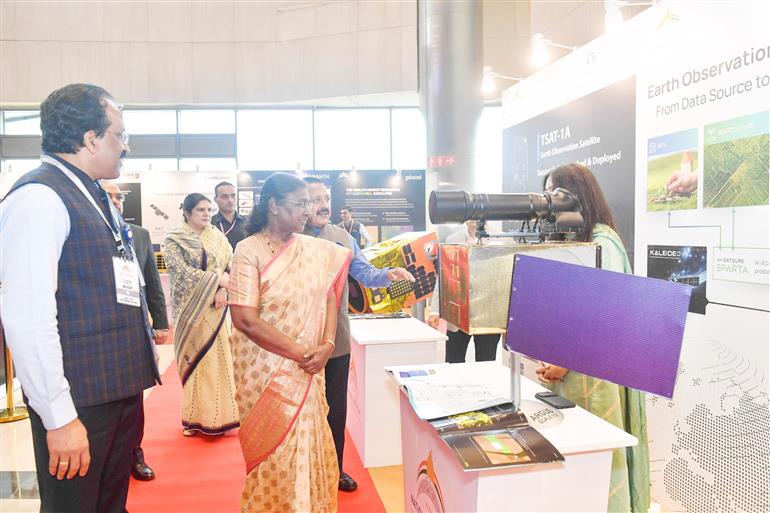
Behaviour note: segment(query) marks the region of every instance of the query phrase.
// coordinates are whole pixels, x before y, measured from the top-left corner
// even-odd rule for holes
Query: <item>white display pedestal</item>
[[[394,365],[408,365],[437,363],[437,344],[445,342],[446,336],[414,318],[391,319],[351,320],[351,363],[348,388],[348,403],[347,428],[365,467],[401,465],[401,429],[398,385],[385,373],[384,367]]]
[[[557,423],[553,415],[540,415],[542,425],[536,420],[529,421],[566,457],[564,462],[541,464],[486,471],[464,472],[451,449],[441,440],[432,426],[416,416],[405,393],[401,393],[400,403],[401,407],[405,511],[486,512],[549,512],[606,511],[609,491],[612,451],[616,448],[636,445],[636,438],[578,407],[560,410],[564,419]],[[509,388],[509,369],[497,362],[459,363],[467,368],[467,376],[502,392]],[[547,406],[534,399],[534,394],[544,388],[522,377],[523,410],[529,414]]]

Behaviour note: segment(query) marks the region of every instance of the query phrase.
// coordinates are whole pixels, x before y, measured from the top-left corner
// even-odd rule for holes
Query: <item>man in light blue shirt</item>
[[[350,330],[348,312],[348,287],[346,283],[341,299],[338,313],[335,349],[325,366],[326,396],[329,407],[328,418],[335,444],[340,472],[339,490],[351,492],[357,489],[357,484],[353,478],[342,470],[342,463],[347,406],[347,390],[350,361]],[[305,234],[334,242],[352,250],[353,254],[349,268],[349,275],[369,288],[377,288],[388,287],[393,281],[404,280],[414,282],[415,278],[403,268],[378,269],[371,265],[361,251],[356,242],[344,229],[329,223],[330,217],[330,195],[324,184],[316,178],[307,177],[308,192],[312,202],[311,213],[305,228]]]

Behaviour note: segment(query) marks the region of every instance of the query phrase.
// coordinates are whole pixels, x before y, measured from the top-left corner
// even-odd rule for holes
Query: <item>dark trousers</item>
[[[325,369],[326,395],[329,411],[327,418],[330,426],[336,450],[339,468],[342,472],[342,466],[345,438],[345,430],[347,410],[347,399],[348,379],[350,363],[350,354],[328,359]]]
[[[461,330],[455,332],[447,331],[448,340],[446,342],[446,362],[451,363],[460,363],[465,362],[465,358],[468,346],[471,336]],[[497,345],[500,338],[500,334],[488,334],[484,335],[474,335],[475,361],[495,361]]]
[[[137,438],[134,450],[132,456],[132,465],[138,461],[144,462],[144,458],[143,451],[141,447],[141,443],[143,439],[144,430],[145,422],[144,407],[142,402],[137,419]]]
[[[85,477],[77,476],[70,480],[64,479],[60,481],[48,473],[49,455],[45,429],[39,416],[30,407],[29,412],[32,432],[38,483],[41,501],[40,512],[81,513],[88,512],[125,513],[133,451],[137,440],[137,417],[142,405],[142,395],[138,394],[129,398],[101,405],[76,408],[79,418],[87,430],[91,460],[90,467]]]

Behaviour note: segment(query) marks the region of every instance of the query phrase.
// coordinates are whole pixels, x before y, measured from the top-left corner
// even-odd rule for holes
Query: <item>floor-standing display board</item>
[[[378,242],[389,239],[401,233],[416,231],[424,231],[426,227],[425,214],[426,208],[425,170],[360,170],[355,172],[341,171],[306,171],[303,176],[318,178],[329,188],[331,199],[331,223],[340,223],[340,208],[351,207],[354,220],[361,223],[366,227],[373,242]],[[252,205],[258,200],[263,182],[274,172],[268,171],[243,171],[238,176],[238,207],[241,215],[249,215]]]
[[[365,467],[375,467],[401,464],[400,409],[398,388],[383,369],[387,366],[433,363],[437,362],[438,344],[443,344],[447,337],[415,318],[351,320],[351,358],[348,391],[348,405],[347,428]]]
[[[523,408],[530,418],[530,424],[540,431],[565,457],[565,462],[521,466],[502,469],[465,472],[452,452],[437,434],[434,427],[416,416],[405,393],[401,392],[401,436],[403,444],[404,507],[406,512],[500,512],[507,511],[534,512],[582,511],[599,512],[607,509],[612,453],[613,449],[635,445],[636,438],[578,407],[555,411],[534,399],[534,394],[545,389],[527,379],[522,379],[522,397],[525,402]],[[463,366],[468,379],[505,394],[509,385],[509,369],[496,362],[453,364]]]

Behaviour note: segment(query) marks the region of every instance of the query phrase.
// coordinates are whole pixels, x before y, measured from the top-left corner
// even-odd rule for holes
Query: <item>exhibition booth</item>
[[[376,244],[363,253],[376,268],[404,267],[417,278],[370,291],[351,281],[351,348],[347,398],[347,430],[364,472],[400,466],[404,512],[607,511],[614,451],[629,453],[641,443],[649,452],[650,497],[667,511],[766,511],[770,509],[770,401],[770,72],[769,5],[765,2],[659,2],[624,24],[622,31],[605,33],[502,92],[500,190],[445,191],[434,154],[423,169],[296,170],[298,176],[318,178],[329,190],[332,222],[339,222],[339,208],[349,205]],[[233,169],[221,172],[126,172],[116,182],[125,196],[124,218],[148,229],[162,274],[165,235],[181,223],[180,202],[192,191],[212,196],[218,182],[235,184],[237,213],[247,218],[272,170]],[[640,395],[648,440],[644,441],[551,391],[565,381],[546,384],[535,370],[545,362]],[[601,269],[611,256],[596,243],[571,241],[588,219],[579,197],[563,189],[544,190],[550,170],[572,161],[590,168],[605,195],[629,265],[625,273]],[[440,318],[470,335],[501,334],[503,360],[443,364],[447,333],[424,322],[424,299],[439,292]],[[447,243],[444,231],[471,220],[479,224],[474,243]]]

